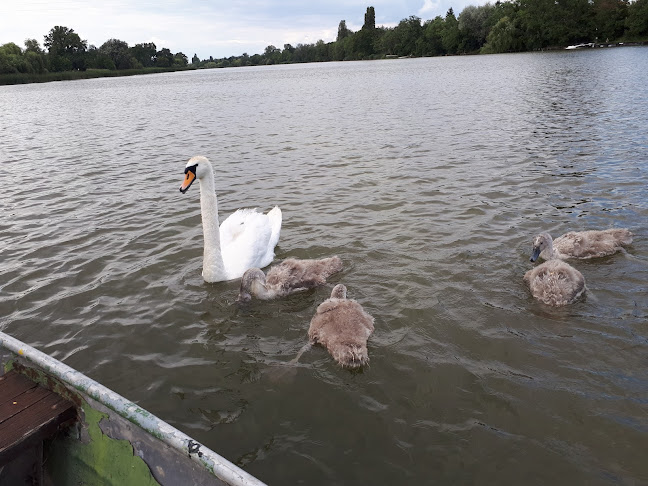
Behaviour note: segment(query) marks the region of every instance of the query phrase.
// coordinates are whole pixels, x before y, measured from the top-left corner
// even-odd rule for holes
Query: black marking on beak
[[[185,167],[184,174],[186,174],[190,171],[194,176],[192,180],[189,184],[188,186],[183,189],[182,187],[179,189],[182,194],[186,193],[186,192],[191,186],[196,179],[196,172],[197,164],[189,167]]]
[[[541,252],[541,250],[539,246],[535,246],[533,249],[533,252],[531,258],[530,256],[530,261],[533,262],[535,262],[539,256]]]

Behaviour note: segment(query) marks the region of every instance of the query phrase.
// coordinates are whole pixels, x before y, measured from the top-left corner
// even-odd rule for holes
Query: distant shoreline
[[[228,69],[222,66],[208,68],[189,65],[185,67],[167,68],[147,68],[124,70],[90,69],[83,71],[74,71],[52,72],[39,74],[35,73],[24,73],[0,74],[0,86],[66,81],[112,77],[119,77],[183,71],[191,71],[207,69]],[[648,46],[648,41],[636,42],[597,43],[592,46],[579,46],[576,50],[581,50],[628,47]],[[387,55],[383,59],[387,60],[396,59],[426,57],[446,57],[444,56],[391,56]],[[568,50],[564,47],[542,49],[543,52]],[[252,64],[248,66],[263,66],[263,64]],[[460,55],[480,55],[476,53],[472,54],[457,54]],[[301,64],[295,62],[283,64]],[[322,62],[333,62],[331,61],[318,61]],[[529,52],[539,52],[537,51],[525,51]],[[235,66],[239,67],[249,67],[247,66]]]
[[[112,77],[118,77],[161,73],[183,71],[196,70],[196,67],[186,66],[188,67],[164,68],[148,68],[121,70],[95,69],[90,69],[83,71],[69,71],[40,73],[24,73],[0,74],[0,86],[7,85],[42,83],[60,81],[66,81]]]

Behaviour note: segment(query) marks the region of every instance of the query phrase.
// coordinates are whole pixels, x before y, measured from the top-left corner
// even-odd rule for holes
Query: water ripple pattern
[[[0,87],[2,216],[0,220],[0,329],[71,365],[146,408],[270,484],[634,485],[648,482],[645,448],[648,438],[648,83],[648,49],[625,48],[567,52],[257,67]],[[221,218],[241,207],[282,208],[285,220],[276,258],[341,256],[346,268],[328,286],[272,302],[237,305],[238,281],[206,285],[200,276],[203,243],[197,185],[183,196],[178,190],[187,158],[201,153],[214,162]],[[629,251],[594,261],[573,262],[589,283],[585,300],[558,310],[533,301],[523,283],[534,233],[628,226],[637,235]],[[343,371],[321,347],[307,351],[296,365],[288,364],[306,342],[310,318],[338,281],[377,319],[369,342],[370,366],[360,372]]]

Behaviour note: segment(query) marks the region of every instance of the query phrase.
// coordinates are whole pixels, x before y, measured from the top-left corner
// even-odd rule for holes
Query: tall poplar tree
[[[363,27],[363,29],[367,29],[371,30],[375,29],[375,11],[374,7],[368,7],[366,12],[365,15],[365,21]]]
[[[337,41],[340,41],[348,37],[353,33],[347,28],[345,20],[341,20],[338,28]]]

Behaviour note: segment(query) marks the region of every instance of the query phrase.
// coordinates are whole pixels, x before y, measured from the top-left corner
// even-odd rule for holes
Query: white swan
[[[200,182],[201,212],[204,238],[203,277],[206,282],[217,282],[240,278],[246,270],[252,267],[262,268],[270,264],[274,256],[274,249],[279,239],[282,221],[282,212],[277,206],[265,215],[253,209],[239,209],[219,225],[217,201],[215,190],[213,168],[207,158],[202,156],[195,156],[188,160],[185,169],[185,177],[179,191],[185,193],[196,179]]]
[[[582,259],[587,259],[607,256],[613,254],[632,243],[633,235],[629,230],[622,228],[604,230],[593,230],[577,232],[569,232],[553,240],[549,233],[541,233],[534,240],[534,251],[531,261],[535,261],[539,256],[546,260],[557,258],[563,260],[571,258]]]

